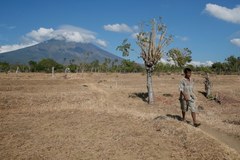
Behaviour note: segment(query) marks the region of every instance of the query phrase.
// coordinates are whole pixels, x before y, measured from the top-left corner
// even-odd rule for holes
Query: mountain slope
[[[44,58],[49,58],[53,59],[59,63],[63,63],[67,64],[71,62],[70,61],[74,60],[74,63],[78,64],[82,62],[86,62],[88,63],[98,59],[99,63],[104,62],[105,58],[108,58],[112,60],[112,61],[116,59],[120,61],[123,59],[110,53],[90,43],[83,43],[69,42],[58,40],[49,40],[44,42],[43,42],[33,46],[13,51],[0,54],[0,61],[2,62],[4,61],[13,64],[26,64],[31,60],[35,61],[39,61]]]

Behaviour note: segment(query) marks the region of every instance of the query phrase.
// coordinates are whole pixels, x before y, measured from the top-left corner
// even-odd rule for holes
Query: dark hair
[[[185,68],[184,71],[185,75],[188,71],[189,72],[193,71],[189,68]]]

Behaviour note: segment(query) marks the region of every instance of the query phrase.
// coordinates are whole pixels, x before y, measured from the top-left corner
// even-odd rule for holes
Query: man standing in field
[[[196,97],[193,91],[193,87],[194,83],[191,77],[191,72],[192,72],[190,68],[185,68],[184,71],[185,76],[184,77],[180,82],[179,88],[180,92],[180,99],[179,97],[182,113],[182,120],[184,121],[186,120],[185,117],[186,112],[189,110],[191,111],[191,113],[193,121],[193,125],[196,127],[200,126],[201,125],[200,123],[196,121],[196,113],[197,109],[195,103]]]

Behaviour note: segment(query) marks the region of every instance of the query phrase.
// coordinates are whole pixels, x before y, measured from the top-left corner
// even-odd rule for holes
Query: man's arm
[[[184,92],[184,88],[185,84],[184,86],[184,80],[181,80],[179,86],[179,90],[181,95],[183,96],[184,100],[189,101],[190,99],[190,95]]]
[[[180,91],[180,94],[183,95],[184,99],[184,100],[189,101],[190,100],[190,96],[182,91]]]

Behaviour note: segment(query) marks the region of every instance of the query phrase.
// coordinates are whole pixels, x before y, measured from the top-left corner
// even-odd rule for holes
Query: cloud
[[[211,61],[199,62],[201,61],[192,61],[189,63],[188,64],[195,66],[212,66],[213,62]],[[164,58],[161,58],[160,62],[166,64],[168,64],[175,65],[173,60]]]
[[[69,25],[63,25],[62,27],[61,25],[59,29],[55,31],[55,37],[53,38],[61,40],[65,40],[69,42],[77,42],[86,43],[95,42],[96,40],[96,33],[82,28]]]
[[[54,37],[54,33],[53,35],[54,30],[52,28],[46,29],[48,28],[39,28],[38,30],[34,30],[29,33],[27,33],[25,38],[28,39],[29,37],[29,40],[33,41],[40,42],[50,39]]]
[[[211,61],[199,62],[201,61],[192,61],[189,63],[187,63],[192,65],[195,66],[212,66],[213,62]]]
[[[97,38],[96,43],[103,47],[107,47],[107,44],[104,40],[98,39]]]
[[[235,38],[229,41],[231,42],[231,43],[239,47],[240,47],[240,38]]]
[[[219,19],[230,22],[235,23],[236,23],[240,24],[240,6],[234,7],[236,8],[231,9],[221,6],[214,4],[208,3],[207,5],[206,3],[205,11],[211,15]]]
[[[127,33],[131,34],[129,36],[133,39],[137,39],[137,35],[139,34],[139,26],[135,25],[131,27],[126,24],[122,23],[123,24],[112,24],[104,25],[103,28],[107,31],[109,31],[121,33]]]
[[[132,30],[135,29],[136,29],[136,26],[133,27],[133,29],[132,28],[125,24],[111,24],[113,25],[109,24],[108,25],[104,25],[104,29],[108,31],[117,32],[126,32],[130,33],[134,31]]]
[[[135,25],[131,28],[136,32],[140,31],[139,30],[139,27],[136,25]]]
[[[183,41],[184,42],[189,40],[189,38],[185,36],[174,36],[181,41]]]
[[[0,46],[0,53],[1,53],[17,50],[23,48],[29,47],[37,44],[37,42],[31,42],[33,43],[25,44],[21,44],[7,45]]]
[[[93,32],[82,28],[69,25],[65,25],[60,27],[58,28],[60,29],[55,30],[51,28],[47,29],[48,28],[41,28],[37,30],[34,30],[27,34],[25,38],[26,39],[33,40],[39,42],[45,41],[50,39],[65,40],[68,42],[76,42],[87,43],[94,42],[96,39],[95,33]]]
[[[55,30],[52,28],[47,28],[41,27],[37,30],[33,30],[22,37],[22,43],[18,44],[10,45],[0,46],[0,53],[2,53],[19,49],[31,46],[42,42],[48,40],[53,39],[60,40],[64,40],[68,42],[73,42],[90,43],[94,43],[99,45],[103,47],[107,47],[107,42],[103,41],[105,40],[97,39],[96,34],[97,33],[82,28],[70,25],[64,25],[59,27],[59,28]]]
[[[139,34],[137,31],[136,33],[132,33],[131,36],[133,39],[137,39],[137,35]]]
[[[160,61],[161,63],[165,64],[169,64],[174,65],[174,61],[170,59],[161,58]]]

